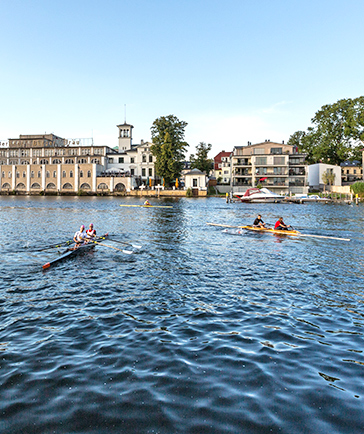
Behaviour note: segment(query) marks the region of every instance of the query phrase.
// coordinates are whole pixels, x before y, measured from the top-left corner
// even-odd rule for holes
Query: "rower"
[[[74,249],[77,249],[84,241],[87,236],[85,232],[85,226],[83,225],[81,225],[80,230],[76,232],[73,239],[76,244],[75,245]]]
[[[144,206],[151,206],[151,204],[147,199],[144,203]]]
[[[91,238],[95,238],[96,236],[96,230],[94,228],[92,222],[89,226],[89,227],[86,231],[86,233],[87,237],[91,239]]]
[[[257,227],[260,228],[258,227],[264,228],[266,224],[264,222],[262,219],[260,213],[254,221],[253,226],[253,227]]]
[[[279,217],[279,218],[275,225],[274,229],[277,230],[289,230],[287,229],[291,227],[291,225],[286,225],[283,221],[283,217]]]

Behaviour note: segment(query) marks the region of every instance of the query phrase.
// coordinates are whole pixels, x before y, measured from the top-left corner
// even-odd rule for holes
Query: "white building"
[[[341,168],[342,167],[323,163],[313,164],[308,166],[308,183],[310,188],[318,190],[320,189],[324,189],[325,184],[322,178],[323,175],[327,172],[331,173],[335,175],[334,181],[332,185],[335,186],[341,186]]]

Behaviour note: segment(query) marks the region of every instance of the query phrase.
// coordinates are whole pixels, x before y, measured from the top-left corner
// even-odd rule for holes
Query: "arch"
[[[34,183],[31,185],[31,189],[40,189],[41,187],[39,183]]]
[[[72,159],[66,159],[65,162],[65,164],[73,164],[74,162],[74,160]]]
[[[115,191],[120,192],[122,192],[126,190],[126,188],[124,184],[122,183],[117,183],[115,186]]]
[[[47,184],[46,188],[49,189],[56,189],[56,185],[55,184],[51,182],[52,183]]]
[[[107,190],[110,188],[106,185],[108,184],[102,183],[100,183],[97,188],[101,190]]]
[[[25,184],[23,183],[19,183],[16,187],[17,191],[19,189],[20,190],[21,189],[22,190],[26,188]]]
[[[61,160],[59,159],[53,159],[52,163],[55,164],[61,164]]]
[[[73,189],[73,186],[69,183],[65,183],[62,188],[65,189]]]
[[[80,187],[81,190],[91,190],[91,188],[89,184],[87,183],[83,183]]]
[[[4,183],[2,186],[3,189],[10,189],[11,187],[9,183]]]
[[[87,159],[83,158],[79,158],[78,160],[78,164],[83,164],[87,163]]]
[[[40,162],[40,164],[48,164],[48,160],[46,159],[41,159]]]
[[[99,159],[95,158],[91,160],[91,163],[100,164],[99,161]]]

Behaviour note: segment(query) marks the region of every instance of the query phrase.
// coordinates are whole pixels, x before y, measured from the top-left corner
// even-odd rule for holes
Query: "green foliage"
[[[297,146],[300,152],[308,154],[306,160],[310,163],[322,162],[337,165],[349,159],[362,159],[361,154],[362,144],[358,142],[364,139],[364,96],[353,99],[342,99],[333,104],[325,105],[319,110],[311,120],[313,126],[309,127],[306,132],[302,131],[298,131],[291,135],[288,144]]]
[[[192,197],[193,195],[192,189],[189,187],[186,192],[186,196],[188,197]]]
[[[335,173],[332,173],[328,171],[327,171],[322,174],[322,180],[325,185],[328,184],[331,186],[334,182],[336,176]]]
[[[152,154],[156,157],[155,167],[157,175],[164,178],[167,186],[173,181],[180,176],[185,158],[186,149],[189,145],[184,140],[184,131],[187,123],[178,119],[178,118],[173,115],[163,116],[155,120],[151,128],[151,132],[153,145],[151,147]]]
[[[364,196],[364,182],[360,181],[358,181],[356,182],[350,186],[350,189],[353,194],[357,194],[360,196]]]
[[[208,153],[212,150],[212,145],[204,142],[200,142],[196,147],[196,156],[193,154],[191,154],[190,159],[191,165],[191,169],[196,168],[203,172],[205,172],[208,176],[213,167],[213,160],[208,158]]]

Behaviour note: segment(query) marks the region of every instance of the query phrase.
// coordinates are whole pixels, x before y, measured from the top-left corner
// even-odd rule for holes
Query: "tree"
[[[167,185],[179,177],[183,168],[183,162],[185,159],[185,155],[186,149],[189,145],[184,140],[184,132],[185,128],[188,124],[184,121],[180,121],[177,117],[173,115],[163,116],[155,120],[151,128],[152,140],[151,152],[156,158],[155,167],[157,175],[164,178]]]
[[[322,162],[337,165],[349,159],[361,159],[361,148],[364,146],[359,141],[364,139],[364,96],[353,99],[342,99],[333,104],[325,105],[319,110],[311,120],[313,126],[308,128],[307,132],[298,131],[291,135],[288,144],[297,146],[299,151],[307,154],[307,162],[312,163]]]
[[[324,184],[325,185],[329,184],[331,188],[331,186],[334,182],[336,176],[335,173],[331,172],[328,170],[322,174],[322,180]]]
[[[363,197],[364,195],[364,182],[360,181],[358,181],[356,182],[350,186],[350,189],[353,194],[357,194],[361,197]]]
[[[211,144],[207,144],[203,142],[200,142],[196,147],[196,156],[193,154],[190,155],[191,168],[196,168],[203,172],[206,172],[207,176],[212,169],[213,167],[213,160],[208,158],[208,154],[211,150],[212,149],[212,145]]]

